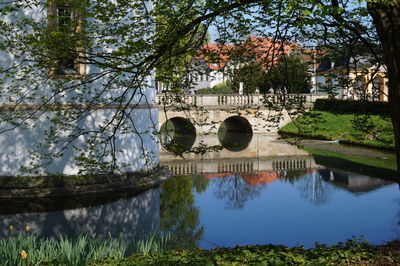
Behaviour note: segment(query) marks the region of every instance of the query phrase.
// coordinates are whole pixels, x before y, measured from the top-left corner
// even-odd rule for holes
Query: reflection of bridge
[[[220,173],[245,172],[253,172],[269,170],[302,170],[319,168],[312,157],[305,151],[283,141],[276,140],[276,136],[258,134],[254,134],[246,147],[239,151],[224,149],[216,151],[208,151],[204,153],[192,153],[184,154],[185,159],[175,156],[174,154],[162,149],[160,159],[162,165],[168,167],[175,175],[197,174]],[[217,137],[213,135],[197,136],[196,143],[206,143],[211,146],[219,144]]]
[[[200,134],[218,133],[222,124],[229,130],[244,130],[248,133],[260,133],[275,132],[281,127],[290,121],[289,112],[298,108],[304,104],[308,109],[319,98],[326,98],[326,95],[317,95],[304,94],[300,95],[157,95],[157,101],[159,108],[159,122],[160,128],[168,119],[172,122],[176,130],[182,129],[187,131],[188,127],[192,126],[195,133]],[[280,109],[284,105],[292,110]]]
[[[181,160],[162,162],[162,165],[167,167],[176,175],[201,174],[232,173],[257,172],[271,170],[277,171],[290,170],[305,170],[318,168],[319,166],[315,164],[312,156],[282,156],[280,157],[269,157],[249,159],[244,158],[232,159],[224,159],[192,160]]]

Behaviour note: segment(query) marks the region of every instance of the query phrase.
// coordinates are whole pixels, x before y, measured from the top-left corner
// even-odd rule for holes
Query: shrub
[[[225,83],[220,83],[211,88],[206,88],[200,89],[195,92],[197,94],[232,94],[235,92]]]
[[[317,99],[314,105],[314,110],[320,111],[324,111],[336,113],[344,113],[367,114],[371,114],[382,115],[389,116],[389,106],[388,102],[359,101],[355,100],[326,99]]]

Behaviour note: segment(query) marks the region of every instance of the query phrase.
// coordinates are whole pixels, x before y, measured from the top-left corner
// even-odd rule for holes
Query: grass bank
[[[143,255],[137,254],[131,256],[123,259],[109,259],[93,262],[89,265],[395,265],[400,262],[399,243],[393,243],[383,246],[371,246],[364,242],[355,240],[351,240],[334,246],[316,245],[316,247],[311,249],[305,249],[301,247],[292,248],[276,245],[254,246],[246,246],[231,248],[221,248],[209,250],[169,251],[163,253]]]
[[[394,150],[395,145],[394,143],[393,128],[389,117],[376,115],[344,114],[321,111],[311,111],[300,116],[294,121],[283,127],[279,133],[283,135],[296,136],[307,138],[329,140],[337,140],[342,143],[359,145],[368,147],[392,150]]]
[[[352,239],[345,242],[329,246],[316,244],[314,248],[308,249],[301,247],[290,248],[280,245],[266,245],[244,246],[229,248],[218,248],[211,250],[196,249],[190,250],[173,250],[169,248],[171,239],[169,234],[163,235],[154,234],[129,243],[121,237],[116,239],[111,238],[103,240],[82,236],[74,240],[61,236],[58,240],[42,238],[28,232],[29,227],[25,227],[25,233],[19,233],[10,225],[11,236],[0,240],[0,265],[7,265],[148,265],[400,265],[400,242],[396,241],[380,246],[369,245],[366,241],[359,239]]]

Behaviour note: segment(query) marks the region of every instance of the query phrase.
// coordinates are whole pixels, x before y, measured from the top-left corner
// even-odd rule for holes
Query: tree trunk
[[[368,1],[368,10],[373,19],[379,38],[384,50],[385,62],[388,71],[389,85],[388,83],[389,91],[389,105],[392,122],[394,129],[396,150],[397,162],[397,177],[400,178],[400,101],[400,1],[391,6],[382,4],[375,4]]]

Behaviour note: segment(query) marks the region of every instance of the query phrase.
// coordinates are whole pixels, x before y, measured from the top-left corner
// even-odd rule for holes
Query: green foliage
[[[122,237],[114,239],[111,236],[104,240],[89,237],[85,235],[80,236],[76,239],[70,239],[65,236],[61,235],[59,240],[45,238],[41,238],[27,231],[22,234],[16,232],[14,227],[10,237],[0,239],[0,265],[40,265],[44,264],[57,265],[87,265],[90,261],[103,260],[107,258],[112,259],[122,259],[127,255],[128,249],[132,255],[137,253],[146,255],[164,252],[169,248],[170,236],[167,234],[158,234],[154,233],[140,239],[134,240],[128,245]]]
[[[378,247],[369,246],[365,241],[353,239],[335,246],[316,245],[316,247],[308,250],[301,247],[289,248],[277,245],[255,246],[246,246],[230,248],[220,248],[209,250],[170,251],[165,253],[146,256],[138,255],[134,255],[122,260],[115,260],[109,259],[93,264],[97,265],[179,265],[183,264],[188,265],[342,265],[355,264],[363,265],[377,262],[385,264],[390,264],[395,260],[396,256]]]
[[[86,265],[90,260],[99,259],[103,259],[107,257],[111,257],[117,259],[122,259],[125,254],[126,246],[122,240],[108,239],[103,241],[85,236],[81,236],[75,240],[71,240],[62,235],[59,241],[51,239],[43,239],[31,234],[27,233],[23,235],[14,235],[0,240],[0,261],[2,265],[38,265],[44,263],[58,264],[75,265]],[[21,254],[22,250],[27,254],[25,259]]]
[[[293,122],[283,127],[279,132],[285,134],[297,135],[309,138],[313,138],[331,140],[338,140],[345,143],[355,144],[379,148],[394,149],[394,140],[393,129],[390,118],[373,115],[368,116],[356,114],[341,114],[318,111],[311,111],[299,117]]]
[[[212,88],[203,88],[195,91],[196,94],[234,94],[234,91],[225,83],[221,83],[216,85]]]
[[[25,16],[42,10],[43,14],[48,6],[47,1],[1,1],[0,14],[8,17],[0,21],[0,50],[15,60],[0,66],[0,96],[8,103],[37,104],[40,108],[34,112],[13,111],[1,113],[1,120],[7,127],[3,130],[13,130],[17,127],[32,128],[38,125],[39,118],[48,121],[51,125],[45,129],[42,140],[30,152],[33,164],[25,169],[34,174],[56,161],[62,161],[63,153],[78,141],[84,142],[84,147],[74,147],[76,163],[81,167],[82,173],[109,172],[120,170],[115,155],[123,151],[115,149],[116,137],[133,132],[141,136],[144,132],[137,131],[137,121],[145,121],[134,116],[127,106],[137,105],[138,98],[143,103],[154,103],[145,92],[151,86],[149,77],[156,71],[158,80],[162,80],[171,91],[183,91],[191,85],[188,75],[193,69],[190,65],[191,57],[206,40],[208,27],[214,25],[218,32],[217,42],[225,44],[239,44],[251,34],[263,37],[273,37],[276,41],[284,43],[298,42],[308,44],[327,54],[347,58],[365,54],[374,54],[373,64],[382,64],[382,47],[378,41],[375,28],[386,23],[374,25],[370,15],[371,11],[364,1],[334,1],[330,2],[296,1],[239,1],[235,0],[217,1],[193,1],[181,0],[157,1],[152,11],[140,1],[73,1],[73,8],[86,18],[82,22],[83,31],[65,30],[48,27],[47,18],[38,16],[33,17]],[[291,92],[304,91],[304,72],[299,60],[288,56],[285,61],[280,60],[275,70],[270,71],[271,80],[266,79],[261,68],[256,64],[248,64],[237,71],[233,84],[237,91],[239,81],[245,82],[245,93],[252,93],[257,87],[284,86]],[[91,72],[81,78],[53,78],[51,68],[62,57],[70,57],[79,46],[85,52],[78,56],[90,66]],[[83,129],[79,126],[101,106],[118,106],[111,117],[96,121],[95,129]],[[276,59],[285,47],[275,47],[270,51],[264,51],[262,58]],[[398,0],[371,0],[366,3],[398,5]],[[68,110],[57,110],[48,115],[49,106],[60,106],[66,104]],[[80,23],[72,21],[71,29],[77,27]],[[85,104],[86,108],[71,108]],[[384,9],[381,18],[387,18]],[[391,38],[380,40],[390,43]],[[142,146],[143,156],[148,156]]]
[[[164,252],[168,250],[171,243],[171,238],[170,234],[159,234],[153,233],[143,238],[141,238],[137,240],[132,244],[131,249],[133,253],[147,255],[154,253],[160,253]]]
[[[191,61],[193,56],[202,45],[207,42],[209,38],[207,26],[201,23],[189,32],[177,38],[175,42],[165,48],[164,54],[160,58],[157,63],[156,72],[156,80],[162,82],[168,91],[178,93],[185,93],[187,88],[190,88],[190,80],[187,74],[187,69]],[[157,34],[160,38],[164,38],[176,30],[177,27],[183,27],[185,23],[189,23],[194,20],[201,10],[202,6],[202,1],[196,0],[189,4],[189,2],[172,0],[167,2],[158,2],[154,7],[154,11],[156,18],[157,30]],[[182,13],[181,10],[187,8],[188,5],[192,5]]]
[[[239,83],[244,82],[244,93],[254,93],[257,88],[262,92],[268,93],[270,88],[279,89],[287,88],[286,89],[288,93],[302,93],[309,92],[310,88],[308,68],[308,65],[300,55],[293,53],[292,54],[280,57],[276,65],[274,65],[269,69],[264,69],[260,63],[251,62],[246,64],[234,72],[234,77],[231,83],[236,92],[239,90]]]
[[[244,93],[247,94],[254,93],[257,88],[261,91],[262,87],[265,92],[265,73],[260,64],[253,62],[251,62],[246,64],[239,69],[234,71],[233,76],[233,80],[231,81],[232,87],[237,93],[239,90],[240,82],[244,82]]]
[[[232,89],[226,84],[228,83],[223,82],[222,83],[216,84],[213,88],[213,89],[222,91],[226,90],[227,91],[232,91]],[[223,93],[226,94],[230,94],[228,93]]]
[[[199,226],[199,210],[194,204],[194,200],[192,188],[193,186],[193,181],[191,176],[175,176],[160,185],[162,186],[161,194],[160,219],[161,229],[171,235],[171,244],[172,248],[179,249],[195,248],[197,245],[197,241],[201,239],[204,231],[203,227]],[[198,189],[201,189],[202,185],[196,182]]]
[[[330,99],[316,99],[313,109],[317,111],[323,111],[335,113],[344,113],[367,114],[373,114],[378,115],[389,116],[389,106],[388,102],[363,101],[350,100]]]
[[[277,65],[272,67],[266,75],[267,75],[265,79],[270,83],[270,87],[278,89],[281,88],[286,88],[288,93],[306,93],[310,91],[310,76],[308,72],[308,65],[300,55],[294,53],[287,56],[283,56],[279,58]]]

